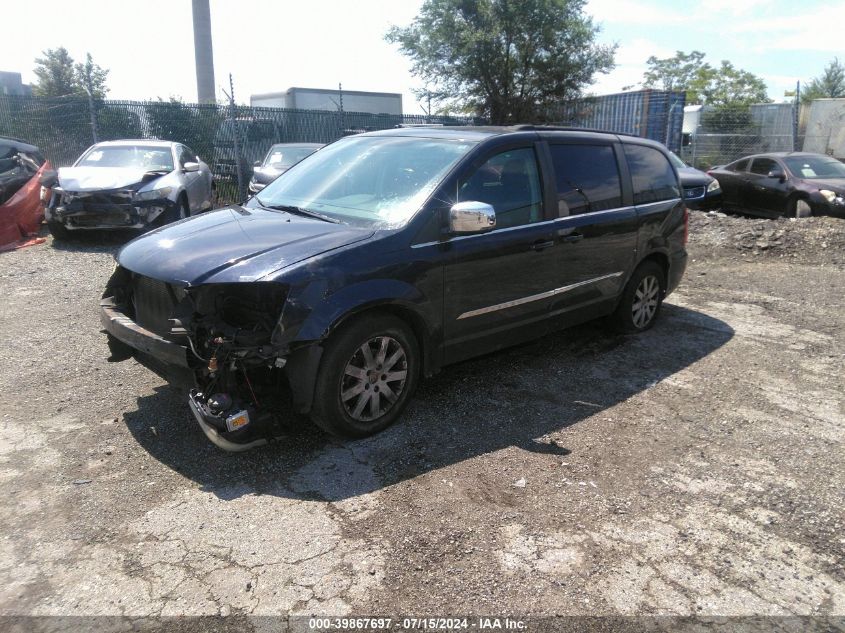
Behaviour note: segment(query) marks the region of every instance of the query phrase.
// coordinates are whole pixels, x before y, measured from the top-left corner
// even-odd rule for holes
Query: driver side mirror
[[[449,223],[450,231],[455,234],[478,233],[492,230],[496,225],[496,216],[494,208],[487,203],[476,201],[466,201],[457,203],[450,208],[449,217]]]
[[[768,173],[767,177],[770,178],[777,179],[782,182],[786,180],[786,175],[782,169],[778,167],[773,169]]]
[[[200,168],[199,163],[195,162],[186,162],[183,167],[184,172],[198,172]]]

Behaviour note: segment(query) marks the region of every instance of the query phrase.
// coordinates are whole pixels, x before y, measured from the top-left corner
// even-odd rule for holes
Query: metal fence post
[[[233,81],[231,73],[229,75],[230,92],[226,95],[229,100],[229,117],[232,124],[234,144],[234,153],[238,187],[239,202],[245,197],[245,191],[242,164],[242,158],[240,150],[239,133],[235,114],[236,108],[234,98]]]
[[[98,130],[97,126],[98,122],[92,93],[86,85],[85,89],[87,94],[89,111],[93,142],[93,144],[98,143]]]

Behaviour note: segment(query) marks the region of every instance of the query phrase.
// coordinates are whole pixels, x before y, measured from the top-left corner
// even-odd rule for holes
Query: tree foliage
[[[398,44],[402,53],[413,61],[412,72],[429,85],[425,93],[441,105],[441,110],[467,112],[486,117],[495,125],[540,120],[560,102],[579,96],[597,74],[612,70],[615,47],[594,43],[599,29],[583,11],[586,0],[426,0],[416,18],[408,27],[393,26],[386,35],[387,41]]]
[[[747,71],[737,68],[729,61],[723,60],[719,67],[714,67],[704,60],[705,54],[699,51],[687,53],[678,50],[674,57],[659,59],[653,55],[647,60],[648,70],[644,73],[643,85],[648,88],[687,91],[687,103],[729,108],[756,103],[766,103],[770,101],[767,94],[766,84],[761,78]]]
[[[35,60],[36,66],[34,70],[37,80],[33,88],[34,96],[50,97],[87,96],[89,90],[93,97],[101,99],[105,97],[108,91],[106,82],[109,71],[94,63],[91,54],[87,53],[85,63],[76,63],[67,50],[63,46],[55,49],[49,49],[43,52],[41,57]]]
[[[845,97],[845,65],[839,62],[838,58],[834,58],[825,68],[821,76],[811,79],[801,93],[802,102],[809,102],[815,99],[822,98],[830,98]]]
[[[216,105],[187,105],[179,99],[171,97],[168,101],[161,100],[144,104],[151,135],[155,138],[183,143],[202,156],[211,156],[213,152],[213,139],[224,117]]]

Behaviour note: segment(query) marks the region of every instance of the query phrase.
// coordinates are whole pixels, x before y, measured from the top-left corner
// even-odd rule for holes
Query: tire
[[[666,289],[665,272],[660,265],[653,261],[646,261],[636,269],[625,287],[618,305],[611,317],[612,324],[619,331],[626,333],[638,333],[651,328],[659,315]]]
[[[178,221],[185,218],[190,217],[190,209],[188,205],[187,200],[183,195],[178,201],[178,205],[170,208],[165,212],[163,224],[167,224]]]
[[[811,204],[805,198],[795,198],[790,202],[787,214],[788,217],[797,218],[805,218],[813,215],[813,210]]]
[[[48,221],[47,223],[49,232],[53,236],[54,240],[69,240],[71,237],[71,233],[65,226],[60,223],[56,222]]]
[[[380,313],[360,317],[341,327],[326,344],[317,377],[311,419],[318,426],[329,433],[344,437],[357,438],[369,436],[391,425],[402,413],[415,390],[420,370],[420,348],[411,328],[402,320],[391,315]],[[394,397],[394,401],[384,394],[390,392]],[[368,360],[365,350],[370,352]]]

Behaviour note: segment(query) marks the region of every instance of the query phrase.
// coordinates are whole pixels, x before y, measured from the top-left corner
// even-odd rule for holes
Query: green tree
[[[106,85],[106,81],[109,71],[94,63],[91,54],[87,52],[85,64],[79,63],[75,64],[75,74],[77,83],[83,90],[86,95],[90,93],[92,97],[102,99],[106,96],[108,89]]]
[[[32,88],[34,96],[49,97],[61,97],[79,94],[79,86],[74,66],[74,61],[65,47],[60,47],[43,51],[43,56],[35,60],[36,66],[34,70],[37,80]]]
[[[172,97],[167,101],[161,100],[144,104],[151,135],[155,138],[182,143],[190,147],[202,157],[208,159],[213,155],[214,139],[218,128],[223,119],[219,107],[213,104],[195,106],[187,105],[178,99]]]
[[[717,69],[704,61],[705,54],[699,51],[693,51],[688,54],[678,50],[674,57],[659,59],[653,56],[647,60],[648,70],[644,73],[643,82],[644,87],[671,90],[686,91],[688,104],[710,105],[717,107],[734,108],[738,106],[769,102],[765,82],[754,74],[736,67],[729,61],[723,60]]]
[[[442,110],[471,113],[489,118],[494,125],[542,119],[562,101],[578,97],[598,73],[605,73],[612,69],[615,46],[595,44],[595,39],[600,29],[583,11],[586,0],[426,0],[416,18],[406,27],[392,26],[385,36],[387,41],[399,45],[400,51],[412,60],[412,72],[429,85],[425,93],[438,102]]]
[[[834,58],[825,68],[821,76],[814,78],[808,82],[801,94],[801,100],[806,103],[819,98],[835,98],[845,96],[845,65],[839,62],[838,58]]]
[[[63,46],[55,49],[49,49],[43,52],[43,56],[35,60],[36,65],[34,72],[38,80],[33,87],[34,96],[48,97],[86,96],[89,90],[94,98],[104,98],[107,92],[106,81],[109,71],[94,63],[91,54],[87,53],[85,63],[76,63],[67,50]]]

